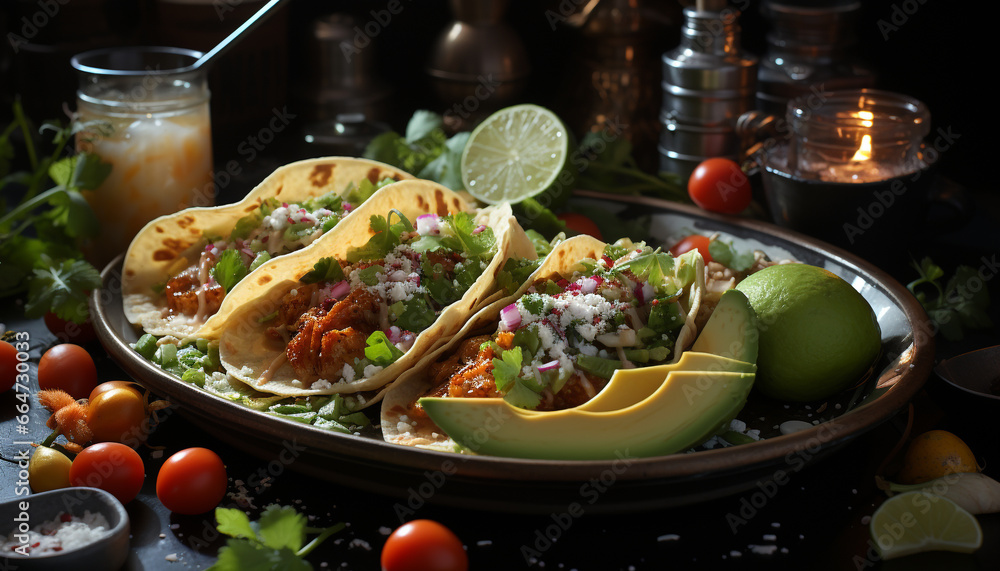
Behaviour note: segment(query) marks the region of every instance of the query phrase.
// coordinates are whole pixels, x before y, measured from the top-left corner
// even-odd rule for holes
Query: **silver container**
[[[663,55],[663,105],[660,115],[662,129],[660,143],[661,169],[686,176],[690,175],[689,163],[713,156],[739,155],[740,139],[735,132],[735,124],[740,115],[754,108],[757,88],[757,58],[742,51],[740,45],[739,11],[722,2],[709,2],[705,9],[685,8],[680,44]]]
[[[752,88],[733,90],[698,91],[662,82],[664,104],[661,118],[689,124],[708,126],[732,125],[746,111],[747,101],[755,96]]]
[[[695,156],[708,157],[731,155],[738,155],[740,151],[740,138],[736,134],[733,127],[727,124],[705,126],[689,124],[672,120],[661,115],[661,123],[663,127],[660,138],[660,143],[663,148],[674,150],[685,150],[684,154]]]

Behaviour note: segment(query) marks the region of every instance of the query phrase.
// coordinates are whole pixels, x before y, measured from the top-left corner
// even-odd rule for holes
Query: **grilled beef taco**
[[[509,259],[536,259],[534,245],[516,222],[507,203],[476,211],[462,196],[438,184],[424,180],[400,181],[381,190],[312,247],[261,266],[239,293],[247,298],[242,307],[231,309],[229,299],[204,332],[213,338],[218,327],[221,360],[230,375],[259,391],[292,396],[374,391],[390,383],[402,372],[456,333],[477,310],[502,296],[497,279]]]
[[[131,323],[156,336],[170,335],[181,339],[195,335],[209,317],[217,312],[223,300],[245,276],[267,261],[306,247],[338,224],[381,186],[413,176],[391,166],[368,160],[333,157],[301,161],[280,167],[237,203],[215,207],[196,207],[155,219],[145,226],[133,240],[125,255],[122,278],[124,313]]]
[[[460,332],[419,366],[404,373],[382,398],[381,428],[387,442],[453,451],[456,445],[430,420],[417,402],[422,396],[503,398],[515,406],[537,410],[557,410],[579,406],[597,394],[618,368],[649,366],[676,361],[696,336],[695,321],[704,285],[704,263],[697,250],[676,258],[640,244],[624,241],[610,246],[588,236],[576,236],[557,245],[514,296],[503,298],[477,313]]]

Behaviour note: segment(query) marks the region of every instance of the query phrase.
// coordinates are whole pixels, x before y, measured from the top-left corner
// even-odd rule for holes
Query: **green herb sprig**
[[[217,531],[228,536],[226,545],[221,548],[217,560],[208,570],[213,571],[242,571],[259,569],[310,570],[314,567],[304,558],[329,537],[345,528],[345,524],[340,523],[324,528],[308,527],[306,518],[292,507],[273,504],[266,507],[257,521],[253,521],[241,510],[229,508],[216,508]],[[319,534],[307,543],[306,534]]]
[[[38,318],[51,311],[62,319],[83,323],[88,317],[87,292],[101,285],[97,269],[84,260],[80,247],[83,241],[99,234],[99,223],[81,191],[97,189],[110,173],[111,165],[92,153],[69,154],[67,147],[75,134],[84,129],[100,129],[100,126],[73,123],[64,125],[57,121],[49,121],[36,129],[18,101],[13,106],[13,121],[0,132],[0,191],[5,198],[20,194],[20,200],[14,205],[0,199],[0,298],[27,292],[26,317]],[[11,172],[16,154],[14,137],[21,134],[28,170]],[[48,154],[41,154],[41,134],[52,132]]]
[[[992,327],[992,322],[987,313],[990,302],[988,290],[984,287],[972,287],[972,284],[982,283],[976,268],[964,265],[957,266],[952,276],[943,287],[941,282],[945,276],[945,271],[928,257],[924,257],[919,264],[914,260],[911,265],[919,273],[919,278],[907,284],[907,288],[917,299],[939,331],[947,340],[954,341],[960,340],[964,337],[966,329],[986,329]],[[927,294],[927,285],[932,295]]]

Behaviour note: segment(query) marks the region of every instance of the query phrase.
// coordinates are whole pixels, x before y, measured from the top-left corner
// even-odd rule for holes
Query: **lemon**
[[[463,151],[460,168],[465,189],[476,199],[489,204],[504,202],[516,203],[528,198],[534,198],[545,207],[555,203],[571,191],[574,178],[570,163],[570,133],[556,114],[545,108],[531,104],[521,104],[499,110],[488,117],[473,130]]]
[[[947,498],[921,491],[900,493],[888,499],[877,508],[870,522],[870,534],[884,560],[927,551],[950,551],[971,553],[982,545],[982,530],[975,516]]]
[[[44,446],[38,446],[30,458],[28,465],[28,474],[29,484],[32,490],[37,493],[69,487],[70,483],[69,473],[72,463],[71,459],[61,452],[52,448]]]
[[[767,395],[780,400],[806,402],[827,398],[849,387],[860,379],[878,355],[881,347],[881,333],[875,314],[863,296],[842,278],[825,269],[801,263],[772,265],[747,277],[735,287],[746,295],[758,318],[759,339],[758,370],[755,386]]]
[[[953,473],[966,472],[978,472],[979,468],[974,454],[967,444],[953,433],[943,430],[932,430],[923,433],[914,438],[907,447],[902,466],[896,478],[899,484],[917,484],[927,482]]]

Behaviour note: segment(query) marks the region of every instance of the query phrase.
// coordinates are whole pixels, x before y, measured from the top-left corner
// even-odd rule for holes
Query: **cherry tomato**
[[[106,381],[96,386],[91,392],[89,396],[89,401],[93,401],[100,394],[116,388],[126,388],[131,390],[140,396],[143,396],[138,385],[131,381],[126,381],[117,380],[113,381]]]
[[[0,392],[5,392],[11,389],[16,382],[18,361],[16,347],[5,341],[0,341]]]
[[[157,496],[163,505],[175,513],[191,515],[205,513],[215,508],[225,496],[228,484],[226,470],[221,458],[211,450],[196,447],[179,451],[168,458],[159,470],[156,483]]]
[[[679,256],[691,250],[698,250],[706,264],[713,261],[709,251],[710,238],[702,235],[691,235],[682,239],[669,249],[670,254],[675,257]]]
[[[76,344],[60,344],[52,347],[43,354],[38,365],[38,381],[41,389],[61,389],[65,391],[76,399],[87,398],[97,384],[97,373],[95,363],[87,350]]]
[[[600,230],[596,223],[588,217],[582,214],[571,212],[564,212],[557,215],[557,218],[565,223],[568,230],[581,234],[587,234],[600,240],[602,238]]]
[[[695,169],[688,180],[688,193],[695,204],[706,210],[728,214],[738,214],[747,208],[752,200],[752,189],[749,179],[736,162],[725,158],[711,158],[701,162]]]
[[[69,342],[84,345],[96,339],[96,333],[92,324],[89,320],[81,324],[78,324],[70,320],[66,320],[62,319],[52,312],[47,312],[43,317],[44,322],[49,331],[57,337],[63,343]]]
[[[30,458],[28,466],[29,482],[32,490],[37,493],[69,487],[70,483],[69,475],[72,462],[65,454],[52,448],[44,446],[38,446]]]
[[[381,564],[383,571],[467,571],[469,566],[468,557],[461,541],[450,529],[433,520],[415,520],[404,524],[395,530],[388,538],[381,552]]]
[[[115,442],[105,442],[91,445],[85,448],[73,459],[69,475],[72,486],[84,486],[100,488],[114,495],[124,505],[135,498],[142,487],[145,476],[143,461],[137,452],[128,446]]]
[[[87,422],[93,433],[92,442],[119,442],[132,445],[137,444],[145,440],[143,425],[147,417],[147,413],[143,396],[136,390],[130,387],[115,387],[99,393],[89,401]]]

